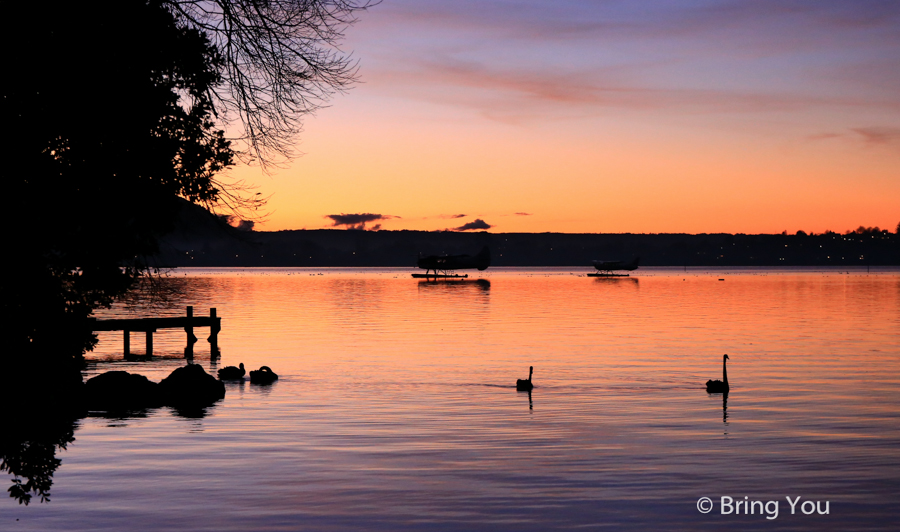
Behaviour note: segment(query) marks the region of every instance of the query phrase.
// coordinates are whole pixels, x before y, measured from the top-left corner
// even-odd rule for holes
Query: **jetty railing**
[[[219,355],[217,336],[221,329],[221,318],[217,316],[217,308],[210,308],[210,317],[194,317],[193,312],[193,306],[187,306],[185,317],[166,317],[99,320],[91,317],[89,324],[92,332],[105,331],[123,331],[124,353],[126,357],[130,356],[130,335],[132,331],[146,333],[146,355],[153,355],[153,335],[158,329],[173,328],[183,328],[187,335],[187,345],[185,349],[185,357],[193,357],[193,346],[198,340],[194,333],[194,327],[210,327],[210,333],[209,340],[211,349],[211,356],[215,357]]]

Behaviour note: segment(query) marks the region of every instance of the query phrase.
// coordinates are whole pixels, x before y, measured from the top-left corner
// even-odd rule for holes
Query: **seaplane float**
[[[614,273],[617,271],[633,271],[638,269],[639,257],[629,262],[618,260],[595,260],[591,262],[597,271],[593,273],[586,274],[591,277],[626,277],[630,274]]]
[[[479,253],[473,256],[468,254],[454,255],[441,255],[419,256],[416,267],[427,270],[425,274],[418,273],[412,274],[412,278],[439,279],[446,279],[467,278],[468,274],[460,275],[454,272],[457,270],[468,269],[486,270],[490,266],[491,258],[489,249],[486,245]]]

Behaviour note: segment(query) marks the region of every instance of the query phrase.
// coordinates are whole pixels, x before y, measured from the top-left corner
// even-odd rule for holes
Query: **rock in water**
[[[150,381],[143,375],[129,373],[125,371],[109,371],[89,379],[84,386],[85,401],[87,408],[98,410],[124,410],[157,407],[162,405],[162,395],[159,384]]]
[[[165,404],[171,406],[207,406],[225,397],[225,385],[209,374],[200,366],[195,364],[190,364],[176,369],[167,377],[159,383]]]

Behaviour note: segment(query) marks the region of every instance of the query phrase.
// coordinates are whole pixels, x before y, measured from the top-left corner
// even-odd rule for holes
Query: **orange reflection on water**
[[[186,485],[176,480],[169,491],[149,489],[161,470],[176,469],[211,490],[209,509],[235,519],[213,519],[221,530],[250,526],[250,515],[264,523],[317,523],[326,528],[381,523],[389,530],[417,515],[425,523],[450,523],[458,529],[586,526],[600,522],[627,528],[668,522],[672,529],[697,529],[697,514],[683,512],[728,471],[727,494],[776,498],[790,493],[839,501],[843,509],[830,523],[880,522],[891,514],[898,473],[900,352],[900,274],[848,275],[835,272],[693,272],[642,268],[634,278],[595,279],[560,269],[491,270],[479,280],[431,283],[410,279],[408,269],[360,270],[193,270],[167,311],[178,315],[189,301],[201,315],[214,305],[223,319],[221,360],[211,364],[200,341],[195,361],[214,368],[243,362],[249,369],[268,364],[282,377],[270,387],[229,383],[226,398],[193,426],[206,437],[187,436],[183,425],[159,411],[116,432],[87,420],[70,452],[80,479],[105,479],[120,493],[149,498],[166,507]],[[157,358],[149,363],[98,362],[88,374],[122,366],[159,379],[182,361],[184,331],[159,333]],[[730,396],[707,395],[704,382],[721,376],[722,353],[729,353]],[[115,360],[121,351],[120,336],[104,336],[94,359]],[[57,491],[76,493],[86,501],[103,493],[65,480],[65,465]],[[535,366],[533,393],[516,392],[515,379],[527,377],[529,365]],[[520,508],[522,521],[504,522],[504,508]],[[229,478],[262,491],[250,497]],[[142,482],[116,476],[107,462]],[[187,510],[174,512],[188,524],[194,519]],[[151,311],[138,305],[128,312],[138,315]]]

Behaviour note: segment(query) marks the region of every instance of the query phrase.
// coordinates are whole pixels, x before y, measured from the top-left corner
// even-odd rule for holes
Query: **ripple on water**
[[[168,302],[154,308],[141,299],[105,311],[103,316],[181,315],[187,303],[201,316],[213,305],[223,319],[220,361],[211,361],[201,333],[195,360],[211,372],[224,365],[271,366],[281,377],[271,387],[229,382],[225,400],[191,418],[165,408],[117,419],[92,416],[82,420],[54,478],[52,504],[0,505],[3,521],[15,513],[17,530],[157,530],[164,527],[198,530],[539,530],[583,528],[698,530],[707,528],[770,529],[773,524],[760,516],[699,515],[694,504],[700,495],[782,501],[779,530],[888,530],[900,485],[898,369],[900,365],[900,274],[836,275],[818,271],[729,271],[726,283],[716,282],[723,273],[641,268],[638,277],[621,281],[588,279],[560,269],[489,272],[486,283],[422,283],[407,277],[409,270],[209,270],[173,277]],[[102,333],[86,374],[124,368],[158,380],[183,363],[184,331],[162,331],[155,336],[155,358],[146,362],[121,362],[121,333]],[[832,501],[829,516],[790,516],[785,495]],[[705,380],[721,377],[721,353],[728,353],[732,390],[727,398],[704,393]],[[532,394],[514,390],[515,379],[527,377],[528,365],[536,366]],[[133,350],[141,351],[142,339],[132,335]]]

